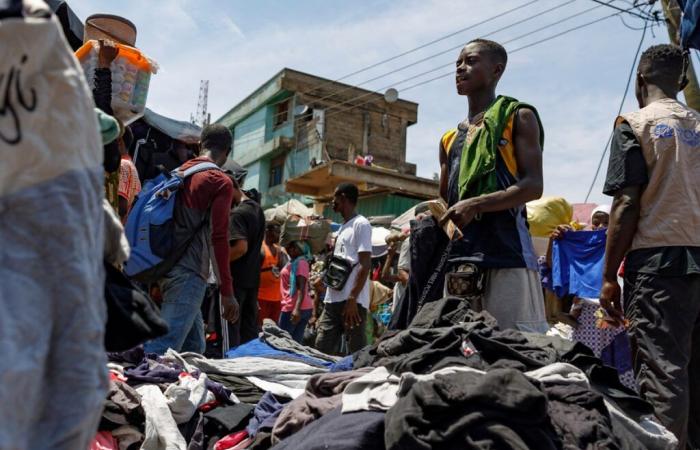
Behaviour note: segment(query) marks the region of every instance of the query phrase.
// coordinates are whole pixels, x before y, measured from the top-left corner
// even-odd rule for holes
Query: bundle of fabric
[[[677,444],[675,437],[653,420],[651,406],[622,384],[615,370],[605,366],[584,346],[560,338],[498,329],[495,320],[486,313],[476,313],[458,298],[446,298],[423,306],[407,330],[387,333],[377,343],[352,356],[353,371],[314,375],[307,385],[306,393],[283,407],[272,429],[272,438],[252,448],[264,449],[281,439],[272,449],[430,449],[435,448],[498,449],[578,449],[582,448],[631,449],[673,449]],[[333,388],[319,389],[319,384],[327,384]],[[338,385],[344,387],[338,401]],[[290,427],[288,418],[297,419]]]
[[[459,298],[447,298],[424,305],[406,330],[386,333],[378,342],[343,360],[299,344],[271,322],[265,322],[260,338],[232,350],[224,360],[207,359],[200,355],[170,351],[164,356],[144,355],[142,350],[110,355],[112,383],[95,448],[188,449],[312,450],[329,448],[350,450],[459,448],[474,449],[674,449],[677,439],[653,419],[651,406],[622,384],[615,369],[603,365],[586,346],[556,337],[500,329],[488,313],[475,313]]]
[[[314,349],[300,345],[272,322],[267,322],[259,338],[229,352],[226,359],[209,359],[194,353],[180,353],[170,350],[163,356],[145,354],[141,346],[125,352],[109,353],[110,387],[98,433],[92,444],[92,449],[107,449],[184,450],[249,448],[258,433],[269,438],[283,405],[306,395],[308,381],[314,376],[326,374],[339,358],[321,353]],[[324,393],[326,384],[320,383],[319,387]],[[318,417],[312,412],[309,421]],[[342,388],[336,394],[340,397]]]

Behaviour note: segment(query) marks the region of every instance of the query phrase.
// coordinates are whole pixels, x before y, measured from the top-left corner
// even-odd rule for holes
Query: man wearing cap
[[[259,283],[261,260],[260,251],[264,237],[265,229],[265,218],[261,207],[256,201],[248,197],[242,188],[248,171],[232,160],[228,160],[223,168],[238,189],[235,194],[229,221],[230,268],[234,285],[234,292],[240,306],[240,314],[237,322],[228,324],[228,330],[229,348],[245,343],[256,338],[258,334],[257,320],[258,310],[257,296]]]

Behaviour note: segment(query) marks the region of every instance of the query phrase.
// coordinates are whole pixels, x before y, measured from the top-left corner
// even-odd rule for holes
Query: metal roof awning
[[[360,193],[364,195],[389,191],[395,193],[423,199],[435,199],[438,195],[438,185],[437,181],[399,173],[395,171],[369,166],[362,166],[344,161],[334,160],[318,166],[296,177],[286,180],[286,191],[309,196],[318,199],[331,198],[336,185],[343,182],[351,182],[358,186]]]

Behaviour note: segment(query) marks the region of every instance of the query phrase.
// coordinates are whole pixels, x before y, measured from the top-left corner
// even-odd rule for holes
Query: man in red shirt
[[[190,240],[187,249],[176,265],[159,283],[163,296],[161,314],[171,328],[166,335],[145,344],[145,351],[162,354],[171,348],[177,351],[203,353],[205,349],[205,339],[201,307],[204,298],[210,271],[210,260],[213,264],[219,284],[223,316],[227,321],[236,322],[238,314],[238,304],[234,296],[229,263],[229,244],[228,240],[229,214],[234,192],[233,183],[223,171],[212,169],[194,174],[185,180],[182,190],[178,196],[174,214],[175,228],[175,239],[180,242]],[[216,124],[207,127],[202,131],[200,156],[184,163],[179,169],[183,170],[203,162],[212,162],[221,167],[226,161],[232,145],[232,135],[226,127]]]

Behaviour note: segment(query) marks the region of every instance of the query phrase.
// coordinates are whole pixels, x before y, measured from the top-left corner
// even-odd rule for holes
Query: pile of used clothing
[[[170,352],[159,358],[139,350],[110,355],[111,387],[95,448],[163,450],[168,449],[278,449],[496,449],[674,449],[678,443],[674,436],[654,420],[651,406],[620,382],[616,370],[603,365],[585,346],[556,337],[499,329],[491,315],[471,311],[466,303],[456,298],[447,298],[424,305],[407,330],[387,332],[375,344],[341,360],[296,343],[289,335],[267,320],[259,339],[234,349],[223,360],[207,359],[198,354]]]

